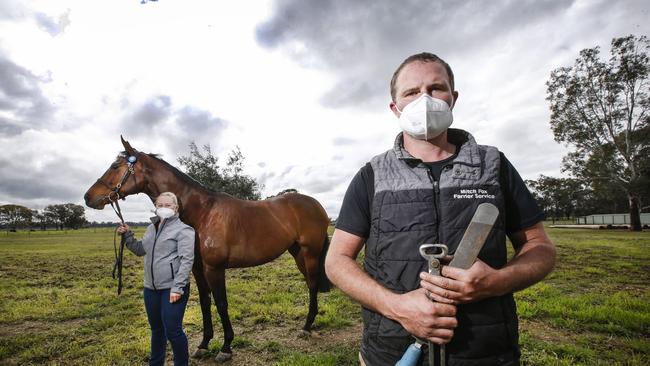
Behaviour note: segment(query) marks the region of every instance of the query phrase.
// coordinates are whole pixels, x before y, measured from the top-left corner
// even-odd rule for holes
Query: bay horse
[[[329,243],[327,232],[329,219],[324,209],[314,198],[296,193],[287,193],[266,200],[252,201],[238,199],[228,194],[210,190],[154,154],[140,153],[121,137],[124,149],[101,177],[89,188],[84,197],[87,206],[96,209],[103,209],[107,204],[137,193],[144,193],[154,202],[160,193],[168,191],[175,193],[178,199],[180,219],[195,229],[195,258],[192,270],[199,293],[203,323],[203,339],[194,353],[195,357],[207,354],[208,344],[213,337],[210,293],[213,296],[224,331],[224,343],[215,360],[222,362],[232,358],[231,344],[235,335],[229,318],[225,278],[225,269],[257,266],[271,261],[287,251],[292,255],[307,284],[309,291],[309,304],[307,318],[302,331],[308,335],[318,310],[317,293],[329,291],[330,283],[325,274],[324,259]]]

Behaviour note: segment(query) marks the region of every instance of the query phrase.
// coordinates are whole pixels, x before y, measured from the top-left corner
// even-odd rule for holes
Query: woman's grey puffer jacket
[[[145,233],[140,241],[135,238],[132,231],[125,232],[126,245],[136,256],[144,256],[144,287],[155,290],[168,289],[176,293],[183,294],[183,289],[189,282],[189,275],[193,266],[194,254],[195,232],[193,228],[182,222],[176,214],[160,223],[158,230],[156,230],[156,223],[161,220],[157,217],[151,218],[152,224],[148,226]]]

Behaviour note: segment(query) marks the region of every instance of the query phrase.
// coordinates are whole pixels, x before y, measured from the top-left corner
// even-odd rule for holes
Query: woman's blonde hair
[[[171,192],[162,192],[156,199],[157,202],[160,197],[167,197],[171,198],[174,204],[178,207],[178,202],[177,198],[175,194]]]

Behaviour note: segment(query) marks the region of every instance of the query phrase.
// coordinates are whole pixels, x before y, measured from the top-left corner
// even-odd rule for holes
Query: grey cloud
[[[173,118],[174,130],[180,131],[174,135],[167,134],[164,137],[167,141],[168,146],[176,153],[185,153],[188,149],[189,144],[193,141],[199,146],[209,143],[219,139],[223,130],[229,125],[226,120],[213,116],[211,112],[190,106],[186,106],[173,112]]]
[[[333,218],[337,218],[338,217],[341,205],[340,201],[332,202],[328,201],[323,203],[325,209],[329,216],[329,217]]]
[[[195,108],[190,106],[186,106],[176,113],[176,121],[178,125],[194,137],[198,137],[203,135],[207,132],[211,132],[211,134],[218,134],[227,127],[227,122],[221,118],[215,117],[208,111]]]
[[[34,179],[16,178],[3,178],[0,190],[0,192],[9,196],[21,199],[32,199],[47,198],[66,201],[73,200],[78,200],[80,196],[79,196],[74,188],[65,186],[47,181]]]
[[[0,21],[5,20],[13,20],[15,21],[29,18],[34,20],[39,28],[54,37],[64,32],[67,27],[71,24],[70,17],[70,9],[68,9],[57,18],[46,14],[42,12],[35,12],[32,10],[25,7],[21,2],[12,0],[2,0],[0,3]]]
[[[387,83],[383,80],[376,79],[363,81],[352,79],[344,79],[323,95],[320,100],[321,105],[328,108],[340,108],[352,105],[360,106],[376,104],[383,101],[386,93],[382,92],[387,89]]]
[[[275,192],[290,187],[295,188],[299,191],[306,194],[318,194],[332,191],[332,189],[348,182],[350,176],[343,170],[331,171],[329,166],[322,165],[316,166],[297,166],[293,165],[284,168],[282,172],[278,174],[271,172],[266,172],[256,179],[266,184],[267,192]]]
[[[40,83],[46,81],[38,77],[28,70],[23,67],[16,64],[2,55],[0,55],[0,110],[10,117],[0,120],[0,134],[9,136],[18,134],[27,129],[31,128],[40,129],[55,112],[55,108],[52,104],[44,95],[40,87]]]
[[[312,194],[317,194],[326,192],[330,191],[335,187],[342,182],[342,179],[337,177],[335,178],[328,177],[324,179],[320,178],[314,179],[304,183],[303,185],[304,189]]]
[[[39,78],[26,69],[16,64],[4,57],[0,55],[0,83],[5,98],[29,98],[33,96],[38,87]]]
[[[496,133],[500,138],[501,143],[499,148],[504,151],[506,156],[524,179],[531,178],[541,173],[553,175],[558,175],[561,164],[560,158],[567,150],[553,140],[546,123],[542,123],[532,124],[527,121],[514,121],[498,128]],[[526,130],[526,134],[521,132]]]
[[[264,168],[268,165],[264,162],[261,162],[257,163],[257,167],[258,166],[262,168]]]
[[[337,108],[370,104],[379,107],[379,103],[386,100],[388,95],[388,82],[395,68],[408,55],[424,51],[433,52],[448,60],[462,57],[466,51],[481,47],[487,47],[502,34],[517,28],[533,24],[539,19],[546,18],[571,6],[573,0],[537,1],[493,1],[488,4],[482,1],[459,2],[450,0],[430,2],[416,1],[382,1],[362,0],[353,2],[342,0],[318,1],[283,0],[276,2],[275,11],[271,18],[256,27],[256,38],[258,43],[265,47],[282,49],[303,65],[322,68],[334,72],[340,79],[333,89],[324,94],[321,103],[326,107]]]
[[[26,16],[26,10],[22,4],[16,1],[8,0],[0,1],[0,20],[13,20],[23,18]]]
[[[67,27],[70,23],[70,17],[69,19],[70,10],[68,9],[67,11],[59,16],[58,20],[56,20],[52,17],[40,12],[35,13],[34,17],[39,28],[45,31],[54,37],[64,32]]]
[[[0,135],[9,136],[14,136],[20,134],[23,130],[24,129],[19,126],[5,118],[0,118]],[[0,105],[0,110],[2,109]]]
[[[344,137],[335,137],[332,142],[336,146],[342,146],[355,144],[357,142],[356,140]]]
[[[171,97],[164,95],[159,95],[146,102],[135,110],[131,115],[126,118],[125,122],[130,128],[131,132],[140,133],[138,132],[148,131],[167,119],[171,114]]]
[[[292,170],[296,167],[295,165],[291,165],[287,167],[279,174],[279,178],[283,178],[289,174],[290,174]]]
[[[265,186],[277,175],[273,172],[263,172],[261,175],[256,178],[257,181],[260,185]]]
[[[86,183],[93,181],[86,171],[75,167],[63,158],[37,168],[33,163],[38,157],[38,152],[34,151],[31,156],[15,156],[10,160],[4,159],[0,160],[0,194],[21,200],[44,199],[50,199],[64,201],[77,201],[82,197],[83,193],[90,185],[85,186]]]
[[[323,29],[328,21],[326,17],[318,17],[317,14],[325,15],[331,13],[334,4],[330,1],[322,1],[304,2],[298,1],[285,0],[281,1],[276,1],[276,11],[272,19],[258,26],[256,30],[256,36],[259,43],[267,47],[275,47],[293,38],[292,32],[297,32],[298,28],[302,28],[299,33],[310,33],[310,36],[314,36],[319,29]],[[312,21],[313,27],[303,27],[306,20]],[[292,29],[291,25],[298,26]]]
[[[122,123],[123,130],[131,134],[139,135],[148,134],[152,134],[152,130],[162,126],[163,124],[171,124],[177,127],[188,137],[197,139],[209,132],[212,136],[219,133],[228,126],[228,122],[222,119],[214,116],[208,111],[191,106],[185,106],[179,109],[174,108],[171,97],[166,95],[159,95],[152,98],[141,105],[135,106],[133,112],[128,112]],[[123,107],[130,108],[130,104],[124,104]],[[171,127],[168,125],[165,128]]]
[[[199,146],[219,139],[223,130],[228,127],[228,122],[221,118],[213,116],[211,112],[193,106],[187,105],[180,108],[175,107],[171,97],[164,95],[158,95],[139,105],[131,105],[131,103],[121,103],[126,112],[120,127],[121,131],[125,136],[144,137],[155,137],[164,141],[171,152],[175,154],[184,153],[188,150],[188,145],[193,141]],[[176,160],[172,157],[169,161]]]

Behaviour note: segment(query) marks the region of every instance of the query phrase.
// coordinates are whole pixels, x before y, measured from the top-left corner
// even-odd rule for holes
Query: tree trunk
[[[639,202],[639,198],[630,194],[628,196],[630,205],[629,210],[630,208],[630,231],[642,231],[642,228],[640,218]]]

